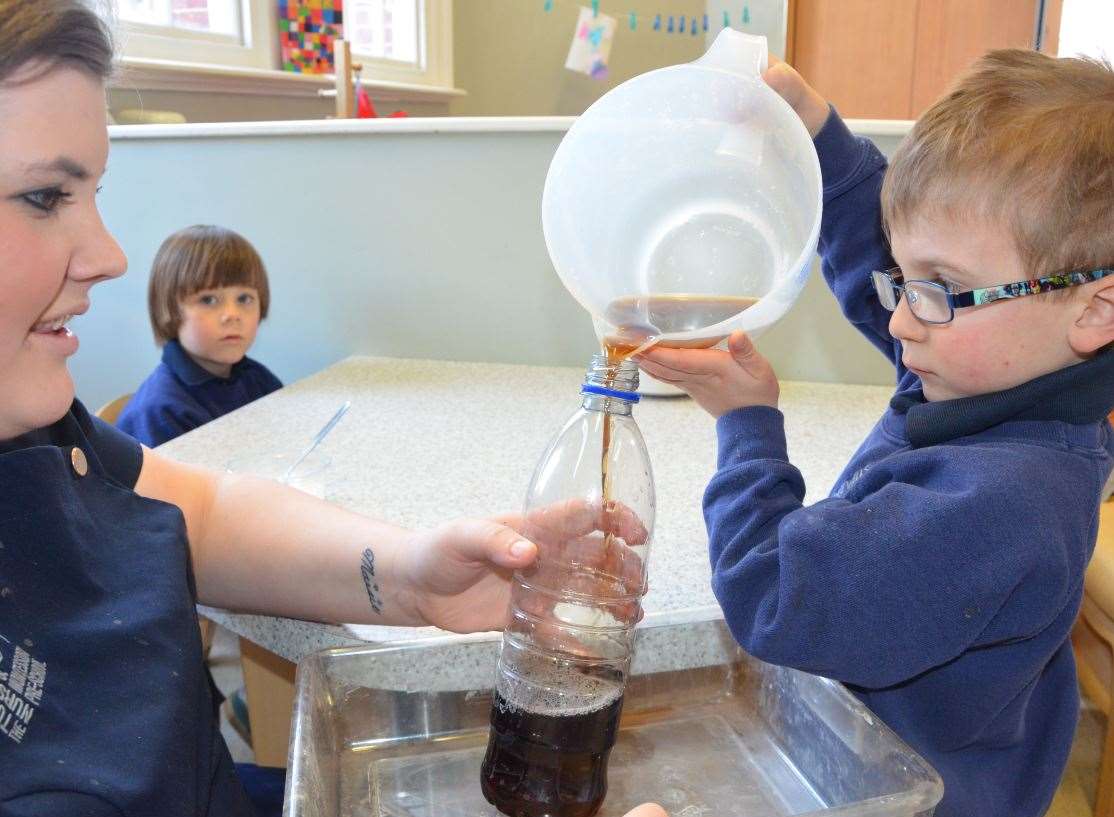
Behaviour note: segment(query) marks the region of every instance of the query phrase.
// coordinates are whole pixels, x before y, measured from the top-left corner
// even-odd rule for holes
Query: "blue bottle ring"
[[[583,393],[620,399],[635,403],[640,401],[641,396],[636,392],[616,390],[590,384],[583,384],[580,391]]]

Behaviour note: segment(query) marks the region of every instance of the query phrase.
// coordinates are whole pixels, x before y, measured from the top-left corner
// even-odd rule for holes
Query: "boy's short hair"
[[[1089,58],[1054,58],[1032,51],[1008,49],[991,51],[975,62],[946,95],[925,112],[899,147],[886,174],[882,192],[883,216],[887,231],[907,225],[918,215],[945,215],[958,224],[971,217],[995,222],[1011,232],[1019,255],[1032,277],[1114,265],[1114,71],[1107,61]]]
[[[194,225],[172,234],[161,245],[153,261],[148,290],[149,315],[156,342],[159,346],[177,338],[181,321],[180,302],[194,293],[206,289],[234,286],[252,287],[258,291],[261,320],[267,317],[269,302],[269,287],[265,267],[258,253],[246,239],[232,230],[212,225]]]

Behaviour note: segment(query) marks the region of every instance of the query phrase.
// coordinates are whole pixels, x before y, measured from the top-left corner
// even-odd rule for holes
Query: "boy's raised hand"
[[[825,123],[829,114],[829,106],[824,97],[807,83],[798,72],[786,63],[770,55],[768,70],[763,74],[763,78],[772,89],[785,99],[802,120],[811,137],[815,138]]]
[[[777,407],[780,386],[771,365],[755,348],[749,337],[743,332],[735,332],[729,338],[727,350],[713,349],[674,349],[655,346],[635,357],[641,369],[659,380],[675,385],[690,395],[703,408],[717,418],[734,409],[757,405]]]

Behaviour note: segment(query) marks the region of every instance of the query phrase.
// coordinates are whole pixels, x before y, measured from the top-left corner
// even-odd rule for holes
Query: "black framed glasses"
[[[1104,268],[1087,271],[1079,271],[961,292],[952,292],[941,282],[921,280],[905,280],[900,266],[883,271],[874,271],[870,273],[874,287],[883,306],[890,311],[895,310],[903,293],[914,316],[925,323],[946,324],[953,320],[956,309],[982,305],[998,301],[1063,289],[1091,282],[1113,274],[1114,269]]]

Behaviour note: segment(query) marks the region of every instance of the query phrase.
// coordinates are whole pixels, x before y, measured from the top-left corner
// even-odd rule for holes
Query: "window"
[[[278,0],[116,0],[119,38],[129,86],[168,90],[215,91],[303,96],[316,92],[306,85],[331,83],[330,78],[279,72]],[[361,80],[370,87],[388,88],[392,99],[437,99],[460,93],[452,88],[452,0],[343,0],[343,29],[352,46],[354,60],[362,65]]]
[[[353,57],[364,66],[361,78],[372,83],[376,80],[445,87],[452,86],[452,60],[451,41],[452,29],[451,0],[346,0],[344,7],[344,32],[352,45]]]
[[[120,35],[125,57],[267,69],[275,67],[277,41],[274,0],[117,0]]]
[[[1114,60],[1114,5],[1108,0],[1064,0],[1061,15],[1058,48],[1057,53],[1061,56],[1086,55]]]
[[[226,41],[243,45],[242,9],[239,3],[228,0],[120,0],[119,15],[121,20],[144,26],[151,33],[174,35],[185,31],[204,32]]]
[[[349,7],[346,11],[346,27],[354,52],[377,59],[388,60],[414,66],[420,65],[420,53],[418,37],[420,29],[420,4],[414,0],[349,0]]]

